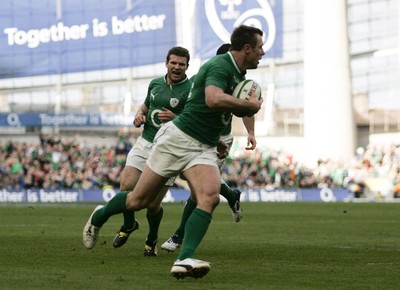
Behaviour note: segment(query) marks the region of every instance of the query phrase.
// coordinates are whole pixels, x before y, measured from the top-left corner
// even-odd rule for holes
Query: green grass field
[[[141,223],[140,229],[132,235],[124,247],[117,249],[112,248],[112,240],[121,223],[121,216],[113,216],[101,231],[100,240],[93,250],[84,249],[81,241],[82,229],[95,205],[0,205],[0,289],[241,289],[400,289],[400,203],[389,204],[383,203],[243,203],[244,217],[240,223],[233,223],[227,204],[222,204],[217,208],[207,235],[198,249],[196,257],[211,262],[211,271],[202,279],[186,278],[178,281],[170,275],[170,269],[177,254],[160,251],[157,257],[143,257],[144,242],[148,229],[144,211],[138,212],[137,217]],[[183,204],[166,204],[164,216],[159,235],[160,245],[172,234],[179,221]]]

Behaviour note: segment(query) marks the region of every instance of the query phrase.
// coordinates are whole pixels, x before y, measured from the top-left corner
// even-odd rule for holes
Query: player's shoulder
[[[158,77],[151,80],[149,85],[151,86],[154,85],[164,84],[165,82],[165,76],[160,76],[162,77]]]
[[[234,67],[229,55],[230,54],[225,54],[221,55],[217,55],[210,60],[209,63],[209,69],[212,70],[232,70]]]
[[[230,61],[230,56],[227,52],[226,54],[218,55],[215,56],[211,58],[208,62],[211,64],[218,64],[229,63]]]

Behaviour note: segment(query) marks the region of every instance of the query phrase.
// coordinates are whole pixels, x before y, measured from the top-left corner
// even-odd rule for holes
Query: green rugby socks
[[[230,207],[233,207],[235,204],[236,200],[235,195],[235,193],[225,182],[221,184],[220,193],[222,196],[226,198],[228,203]]]
[[[163,208],[161,207],[157,214],[153,215],[149,214],[148,210],[146,216],[148,221],[149,227],[149,232],[147,237],[147,241],[154,243],[158,238],[158,234],[159,228],[163,215]]]
[[[192,213],[192,214],[187,221],[185,229],[185,236],[180,253],[178,257],[179,260],[183,260],[187,258],[193,258],[196,249],[205,235],[207,231],[212,218],[212,214],[198,208],[195,208]]]
[[[185,226],[188,219],[197,205],[197,203],[190,199],[190,196],[185,204],[181,219],[180,225],[179,226],[175,233],[179,238],[183,239],[185,234]]]
[[[126,199],[128,192],[129,191],[122,191],[117,194],[102,208],[98,210],[93,214],[92,219],[92,224],[97,227],[100,227],[113,215],[127,211],[126,210]],[[134,222],[134,214],[132,219],[132,222]]]

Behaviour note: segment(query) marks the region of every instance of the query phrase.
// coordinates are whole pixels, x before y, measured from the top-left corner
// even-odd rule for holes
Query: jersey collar
[[[185,82],[186,80],[187,82],[188,77],[187,79],[187,75],[185,75],[185,78],[181,81],[177,83],[169,84],[167,82],[167,73],[164,77],[164,80],[165,84],[173,86],[171,85],[177,85]]]
[[[237,65],[237,64],[231,52],[229,50],[227,53],[230,57],[233,64],[239,74],[244,75],[246,74],[246,72],[242,73]]]

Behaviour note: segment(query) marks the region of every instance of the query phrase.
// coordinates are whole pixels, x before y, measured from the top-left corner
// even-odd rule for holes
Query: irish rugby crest
[[[170,101],[170,105],[173,109],[174,108],[178,105],[179,101],[177,98],[171,98]]]

